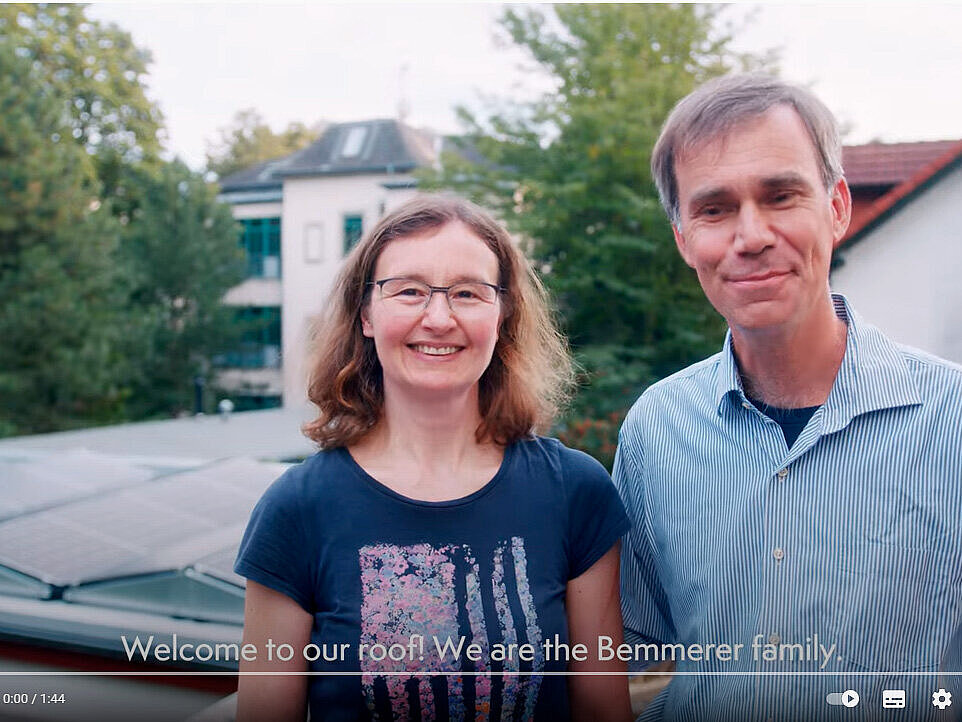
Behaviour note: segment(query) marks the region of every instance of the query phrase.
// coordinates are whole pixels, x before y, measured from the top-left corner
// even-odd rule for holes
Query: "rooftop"
[[[872,143],[855,146],[844,146],[843,151],[843,162],[846,178],[850,186],[879,185],[891,185],[900,183],[937,159],[959,142],[956,140],[943,140],[900,143]]]
[[[377,119],[336,124],[330,125],[315,142],[305,148],[290,155],[263,162],[223,178],[220,182],[222,192],[227,193],[275,188],[279,189],[285,176],[339,175],[368,172],[373,173],[408,172],[418,167],[434,163],[437,158],[437,147],[440,137],[428,131],[415,129],[393,119]]]

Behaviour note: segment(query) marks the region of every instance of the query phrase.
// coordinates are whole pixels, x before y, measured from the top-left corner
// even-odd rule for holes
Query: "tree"
[[[221,303],[225,292],[244,278],[244,256],[238,242],[238,229],[228,206],[217,201],[215,189],[180,161],[173,161],[155,172],[133,171],[125,183],[136,189],[137,205],[133,209],[119,260],[131,273],[129,307],[136,322],[136,331],[128,336],[127,355],[134,362],[126,413],[133,418],[169,415],[191,408],[192,380],[197,375],[206,376],[214,356],[238,343],[243,329],[235,320],[234,311]]]
[[[40,83],[29,61],[19,56],[10,46],[0,42],[0,340],[0,435],[46,431],[118,418],[124,392],[117,382],[124,364],[116,349],[124,331],[118,292],[123,276],[113,263],[119,236],[119,226],[98,200],[99,187],[89,157],[62,126],[63,105],[54,91]]]
[[[466,128],[462,154],[445,156],[442,171],[424,174],[427,184],[451,187],[495,209],[523,239],[557,302],[565,330],[585,372],[586,382],[560,432],[610,462],[616,430],[626,409],[646,385],[718,349],[725,325],[706,301],[693,274],[680,259],[649,172],[650,153],[665,117],[675,102],[707,78],[758,60],[736,56],[729,49],[730,37],[718,30],[718,7],[656,4],[555,5],[548,15],[537,9],[507,10],[501,21],[508,33],[555,82],[556,89],[535,102],[517,107],[496,106],[484,117],[460,109]]]
[[[280,157],[305,147],[318,137],[326,125],[321,121],[310,128],[299,122],[291,122],[281,133],[274,133],[254,108],[237,111],[230,126],[219,128],[219,142],[208,144],[207,159],[207,168],[221,178],[260,162]]]
[[[235,339],[235,316],[219,304],[226,289],[241,279],[242,254],[229,208],[216,202],[214,189],[179,162],[165,163],[159,157],[162,123],[160,111],[143,93],[149,54],[135,46],[126,31],[88,19],[84,5],[0,5],[3,156],[0,172],[0,351],[0,434],[42,431],[113,420],[173,414],[189,405],[192,376]]]
[[[104,197],[115,196],[118,175],[124,165],[156,162],[161,145],[162,115],[157,105],[146,97],[144,89],[150,52],[135,46],[130,35],[113,24],[105,24],[88,18],[84,4],[13,3],[0,6],[0,42],[14,49],[17,56],[30,62],[34,73],[34,88],[60,101],[69,128],[65,132],[92,155]]]

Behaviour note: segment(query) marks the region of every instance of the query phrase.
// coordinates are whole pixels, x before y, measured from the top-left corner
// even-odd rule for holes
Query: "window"
[[[362,216],[358,215],[344,215],[344,251],[345,255],[358,243],[362,236],[363,232],[363,223]]]
[[[364,141],[367,135],[367,126],[352,127],[348,132],[347,136],[342,147],[341,154],[342,157],[354,157],[360,154]]]
[[[280,278],[281,274],[280,243],[280,218],[254,218],[241,220],[242,228],[241,244],[247,254],[248,262],[247,277],[264,278]]]
[[[235,404],[234,411],[245,411],[277,408],[282,405],[282,400],[280,396],[258,395],[243,395],[243,392],[236,392],[232,397]]]
[[[281,364],[280,352],[281,348],[281,309],[277,307],[244,307],[237,309],[238,320],[244,327],[241,343],[238,349],[227,353],[218,359],[223,366],[237,368],[280,368]]]

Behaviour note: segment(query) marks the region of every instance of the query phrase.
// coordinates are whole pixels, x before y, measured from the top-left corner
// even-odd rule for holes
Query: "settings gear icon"
[[[941,711],[952,705],[952,694],[941,687],[938,691],[932,694],[932,705],[939,708]]]

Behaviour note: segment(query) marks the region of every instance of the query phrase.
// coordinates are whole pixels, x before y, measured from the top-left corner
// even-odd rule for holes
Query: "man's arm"
[[[640,471],[639,460],[642,450],[633,447],[622,431],[613,469],[613,480],[625,506],[632,525],[624,538],[621,559],[621,599],[626,641],[631,644],[646,643],[669,643],[675,640],[676,634],[666,593],[662,586],[657,569],[655,551],[646,514],[644,480]],[[648,666],[643,664],[629,666],[638,671]]]
[[[621,558],[621,600],[625,629],[625,641],[633,645],[641,643],[667,643],[673,641],[676,635],[666,594],[660,582],[655,563],[655,554],[645,514],[644,483],[639,468],[640,445],[632,448],[624,433],[620,437],[613,472],[613,480],[625,505],[632,526],[624,537]],[[661,675],[641,675],[628,679],[632,711],[638,716],[671,682],[671,674]],[[670,672],[674,670],[674,662],[641,662],[629,663],[631,671]]]

